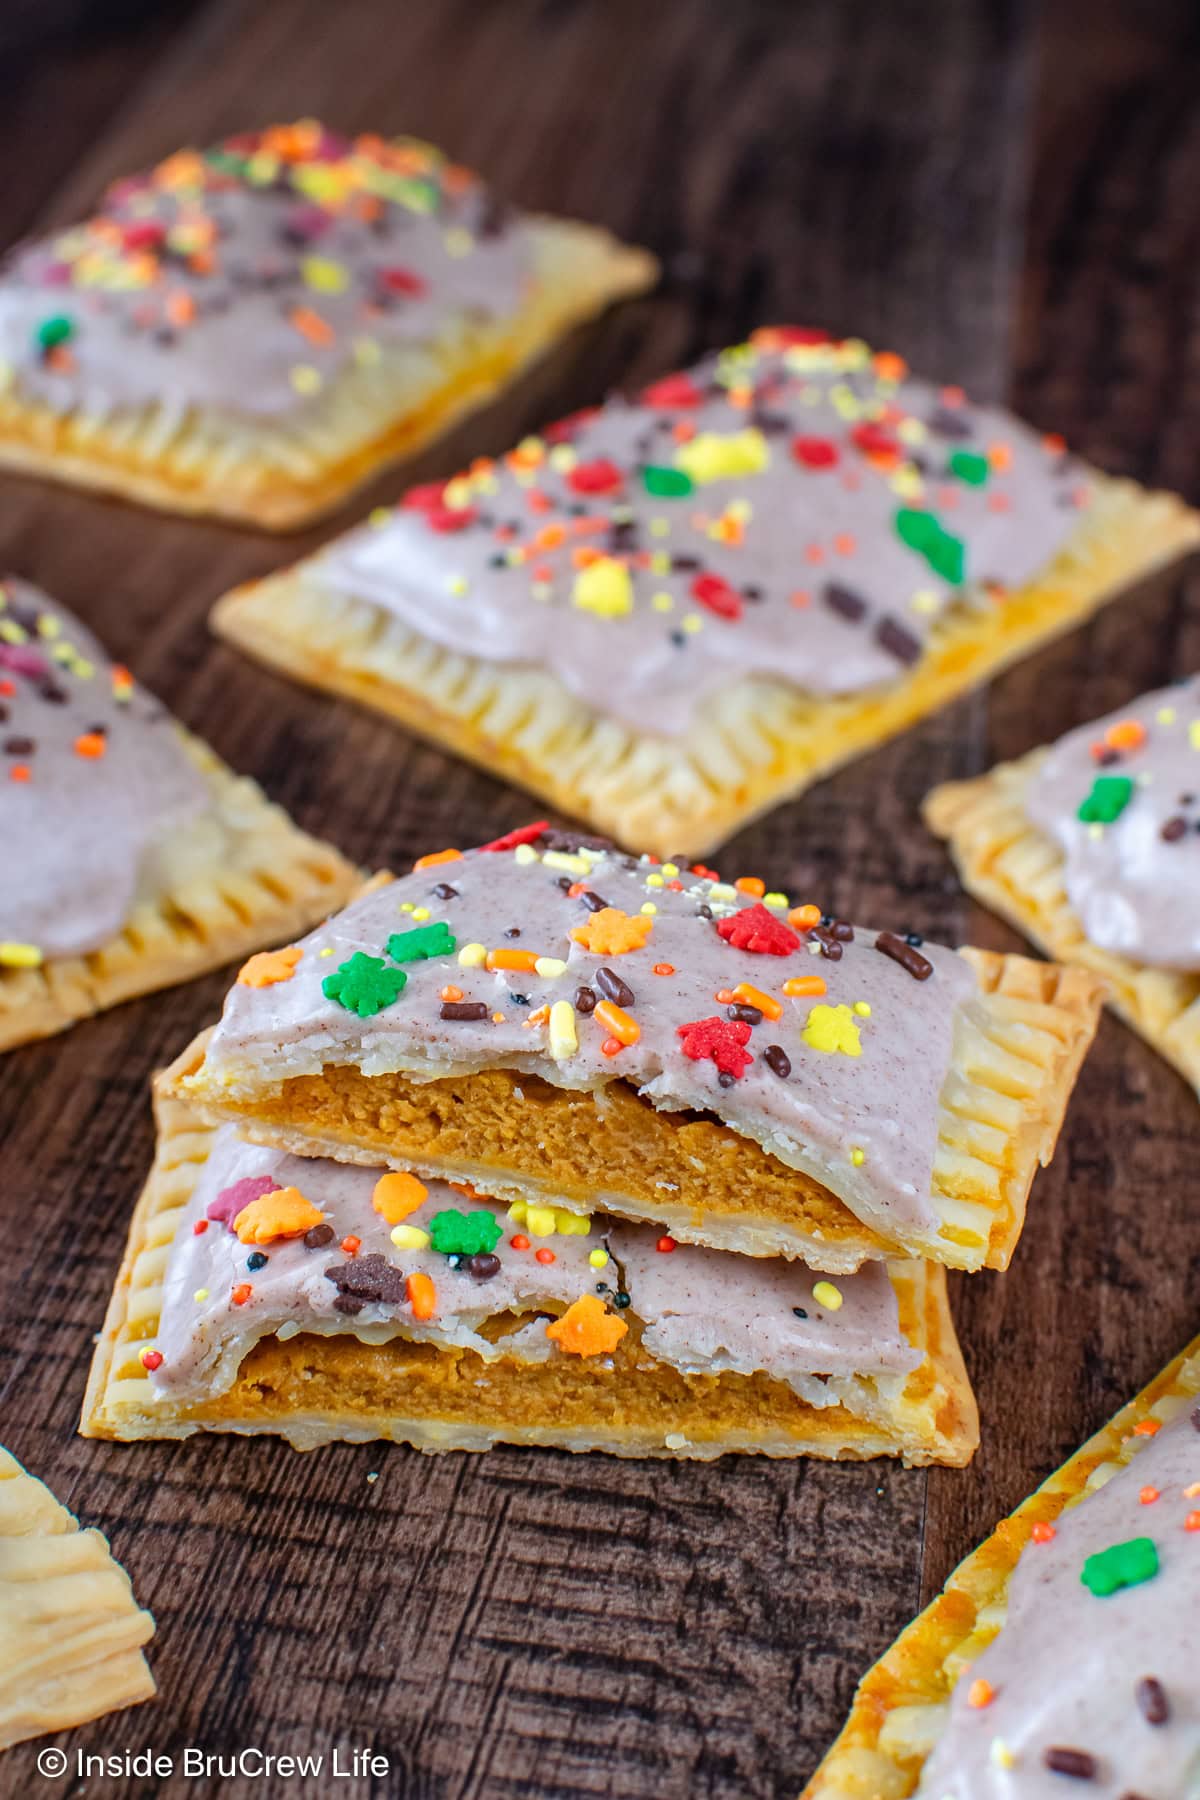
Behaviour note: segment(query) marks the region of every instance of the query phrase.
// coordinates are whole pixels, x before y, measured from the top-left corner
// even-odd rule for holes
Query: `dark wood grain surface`
[[[957,1280],[953,1299],[983,1414],[984,1446],[969,1472],[751,1462],[666,1466],[518,1451],[429,1460],[399,1447],[337,1447],[300,1458],[281,1444],[221,1439],[136,1448],[85,1443],[73,1434],[88,1360],[152,1142],[146,1076],[216,1012],[226,979],[218,977],[121,1009],[0,1064],[0,1439],[111,1540],[160,1626],[152,1651],[160,1701],[57,1741],[96,1752],[381,1751],[391,1774],[371,1780],[40,1781],[30,1746],[0,1758],[0,1794],[393,1795],[425,1800],[792,1796],[839,1725],[857,1676],[986,1529],[1200,1327],[1195,1219],[1200,1111],[1182,1082],[1116,1022],[1105,1021],[1010,1274]],[[423,133],[484,170],[523,204],[596,219],[657,250],[670,272],[665,289],[575,338],[512,394],[424,457],[411,478],[445,472],[554,416],[774,319],[816,322],[900,350],[919,368],[1017,406],[1105,466],[1200,496],[1200,20],[1189,0],[1027,0],[738,0],[404,0],[199,0],[167,10],[126,2],[115,19],[79,4],[22,53],[7,41],[0,69],[0,239],[79,213],[107,179],[177,147],[272,118],[320,113],[334,126]],[[309,697],[213,644],[204,621],[217,594],[316,543],[184,522],[7,478],[0,485],[0,566],[38,580],[84,617],[185,720],[313,828],[370,865],[487,837],[531,815],[529,801],[348,706]],[[980,770],[1200,662],[1200,587],[1176,574],[744,833],[720,864],[826,897],[840,914],[896,918],[939,938],[1015,949],[1017,939],[963,897],[915,810],[933,780]]]

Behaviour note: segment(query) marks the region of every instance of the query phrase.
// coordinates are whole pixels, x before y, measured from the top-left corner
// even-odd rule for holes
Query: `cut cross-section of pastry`
[[[137,1606],[127,1574],[113,1559],[105,1538],[95,1529],[81,1530],[77,1519],[5,1449],[0,1448],[0,1750],[35,1736],[62,1730],[151,1698],[157,1690],[141,1649],[155,1631],[151,1615]]]
[[[748,820],[1088,615],[1122,587],[1200,542],[1200,519],[1179,501],[1088,470],[1009,415],[909,377],[899,357],[809,332],[762,330],[747,343],[604,408],[567,418],[499,460],[478,460],[451,482],[422,488],[293,568],[233,591],[216,606],[214,628],[255,656],[302,679],[368,703],[639,850],[702,855]]]
[[[7,859],[0,891],[0,1050],[55,1032],[122,1000],[183,981],[302,930],[346,901],[360,878],[333,848],[304,834],[248,779],[238,778],[132,679],[67,611],[22,581],[0,583],[0,833]]]
[[[1055,1473],[952,1574],[943,1592],[906,1630],[860,1684],[847,1723],[801,1800],[1001,1800],[1010,1795],[1056,1800],[1077,1781],[1080,1794],[1191,1796],[1200,1754],[1200,1348],[1200,1338]]]
[[[186,1105],[158,1094],[159,1144],[96,1352],[81,1427],[85,1435],[126,1439],[187,1436],[198,1430],[279,1433],[300,1449],[337,1439],[394,1438],[425,1450],[484,1449],[497,1442],[704,1459],[732,1451],[847,1458],[894,1454],[911,1463],[966,1463],[978,1440],[977,1414],[946,1303],[944,1271],[920,1261],[871,1266],[833,1283],[796,1263],[748,1258],[678,1243],[655,1227],[577,1214],[551,1205],[505,1207],[468,1187],[251,1146],[230,1127],[204,1127]]]
[[[1200,676],[1193,676],[1071,733],[1055,744],[975,779],[941,785],[928,796],[924,812],[931,829],[946,840],[968,891],[1013,922],[1049,955],[1091,969],[1105,981],[1113,1007],[1200,1092]]]
[[[0,463],[173,509],[221,514],[271,528],[292,527],[333,506],[390,460],[410,454],[500,387],[574,325],[656,280],[655,260],[591,226],[522,214],[501,204],[476,177],[429,146],[410,139],[341,138],[311,120],[239,135],[208,151],[182,150],[148,173],[115,183],[94,218],[14,251],[0,272]]]
[[[477,852],[424,858],[409,876],[368,893],[296,946],[293,962],[271,986],[235,984],[217,1029],[186,1051],[170,1073],[172,1092],[261,1141],[294,1151],[478,1182],[498,1196],[652,1220],[681,1238],[753,1255],[797,1257],[834,1273],[889,1255],[925,1256],[963,1268],[1005,1267],[1019,1235],[1033,1173],[1051,1155],[1077,1070],[1095,1029],[1099,986],[1087,973],[971,951],[958,954],[891,932],[856,928],[751,880],[726,885],[707,870],[626,857],[535,824]]]

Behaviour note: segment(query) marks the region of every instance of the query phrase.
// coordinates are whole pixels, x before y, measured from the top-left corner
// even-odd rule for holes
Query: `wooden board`
[[[151,1653],[162,1696],[152,1709],[60,1739],[68,1751],[331,1752],[373,1745],[391,1772],[334,1791],[448,1800],[792,1795],[839,1724],[857,1676],[985,1531],[1198,1328],[1200,1263],[1194,1256],[1196,1101],[1150,1051],[1109,1020],[1085,1069],[1057,1164],[1036,1185],[1027,1236],[1009,1275],[957,1281],[953,1295],[983,1414],[985,1445],[968,1473],[730,1463],[676,1468],[517,1452],[430,1461],[398,1448],[340,1448],[307,1456],[233,1440],[128,1449],[73,1436],[87,1364],[151,1142],[145,1079],[217,1010],[223,978],[135,1004],[0,1062],[0,1437],[74,1509],[107,1532],[160,1625]],[[672,273],[666,289],[581,335],[509,397],[421,460],[405,480],[443,473],[626,380],[644,379],[767,320],[801,320],[861,334],[983,397],[1010,400],[1108,467],[1200,495],[1194,373],[1200,349],[1194,163],[1200,147],[1200,43],[1187,2],[944,5],[944,0],[679,0],[652,8],[629,0],[200,1],[168,11],[125,0],[121,32],[78,26],[18,55],[6,50],[0,227],[5,239],[86,208],[105,180],[190,140],[311,111],[339,126],[424,133],[482,168],[523,203],[598,220],[659,251]],[[39,580],[81,614],[182,717],[315,829],[364,862],[400,864],[427,849],[484,839],[531,816],[530,802],[350,707],[307,697],[210,641],[203,621],[214,596],[313,544],[173,520],[7,478],[0,487],[0,566]],[[1016,938],[964,899],[915,810],[931,782],[976,771],[1200,663],[1198,582],[1172,578],[744,834],[720,864],[822,895],[844,916],[896,918],[941,939],[1014,949]],[[42,1791],[26,1746],[0,1763],[0,1791]],[[294,1781],[221,1781],[222,1800],[294,1795]],[[165,1795],[219,1791],[177,1779],[158,1785]]]

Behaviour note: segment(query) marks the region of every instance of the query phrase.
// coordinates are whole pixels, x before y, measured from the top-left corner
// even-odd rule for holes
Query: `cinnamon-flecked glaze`
[[[119,932],[141,887],[154,887],[155,843],[211,808],[211,798],[204,780],[184,750],[171,716],[118,665],[72,615],[31,585],[11,579],[0,584],[0,838],[5,866],[0,885],[0,964],[31,966],[45,958],[79,955],[95,950]]]
[[[435,863],[365,896],[302,941],[302,955],[284,979],[266,987],[233,986],[195,1086],[243,1101],[293,1075],[318,1073],[325,1064],[357,1066],[367,1077],[401,1069],[418,1080],[497,1067],[534,1072],[561,1086],[599,1090],[620,1079],[666,1111],[704,1109],[826,1185],[863,1219],[894,1235],[897,1226],[936,1226],[930,1195],[940,1096],[951,1058],[956,1015],[978,1003],[970,965],[947,949],[890,944],[928,973],[923,980],[878,948],[876,930],[821,924],[819,908],[789,913],[784,895],[757,898],[698,872],[604,850],[561,850],[550,833],[537,841]],[[487,968],[514,955],[541,959],[541,970]],[[748,1002],[742,984],[767,1000],[739,1019],[728,1014]],[[788,995],[789,981],[810,991]]]
[[[1045,568],[1074,532],[1087,490],[1057,440],[1044,440],[1006,412],[969,405],[960,393],[910,378],[900,358],[810,332],[773,329],[642,392],[559,423],[499,460],[482,459],[448,484],[422,488],[335,544],[308,568],[312,580],[373,604],[440,645],[494,662],[546,668],[598,712],[641,730],[675,735],[703,716],[704,698],[746,676],[761,674],[825,696],[896,682],[920,659],[936,622],[957,598],[991,611]]]
[[[1191,1800],[1200,1782],[1200,1411],[1192,1400],[1103,1486],[1059,1516],[1048,1541],[1030,1540],[1008,1585],[1007,1616],[999,1634],[959,1681],[951,1698],[948,1723],[922,1774],[918,1792],[926,1800],[1062,1800],[1065,1795]],[[1082,1579],[1087,1559],[1138,1539],[1151,1540],[1154,1558],[1138,1557],[1142,1570],[1157,1562],[1157,1573],[1111,1592],[1098,1593]],[[1076,1758],[1074,1769],[1062,1766],[1064,1750]]]
[[[643,1343],[655,1358],[690,1372],[766,1372],[802,1388],[806,1398],[823,1401],[821,1386],[805,1377],[902,1377],[921,1360],[900,1333],[896,1296],[882,1265],[872,1265],[833,1284],[799,1264],[749,1259],[718,1251],[671,1245],[655,1228],[572,1219],[541,1208],[546,1217],[513,1220],[499,1203],[437,1181],[420,1184],[428,1194],[401,1223],[410,1240],[398,1246],[372,1198],[382,1171],[293,1156],[246,1144],[227,1126],[217,1133],[211,1154],[176,1227],[167,1269],[156,1349],[163,1359],[151,1375],[156,1392],[173,1401],[226,1392],[251,1344],[268,1333],[348,1332],[376,1342],[397,1334],[470,1349],[488,1358],[504,1353],[528,1360],[566,1353],[546,1336],[544,1313],[559,1315],[583,1294],[599,1294],[616,1318],[627,1311],[644,1324]],[[255,1177],[263,1188],[298,1189],[330,1228],[316,1245],[297,1237],[258,1244],[241,1242],[221,1196]],[[382,1258],[399,1277],[421,1273],[433,1282],[433,1315],[421,1320],[406,1296],[367,1302],[354,1312],[339,1308],[339,1285],[326,1271],[363,1266],[366,1258]],[[477,1279],[469,1259],[410,1242],[412,1234],[428,1235],[435,1216],[448,1210],[495,1219],[494,1270]],[[518,1327],[498,1343],[479,1333],[490,1319]]]
[[[377,362],[382,348],[416,346],[517,312],[532,269],[529,236],[520,219],[503,211],[477,178],[424,143],[364,136],[350,141],[307,121],[236,136],[207,151],[181,150],[148,173],[116,182],[93,219],[16,250],[0,272],[0,368],[21,395],[60,411],[99,416],[152,404],[177,417],[191,407],[266,420],[304,411],[344,367]]]
[[[1097,946],[1154,966],[1185,971],[1200,970],[1200,675],[1142,697],[1131,705],[1065,736],[1037,763],[1023,801],[1030,819],[1063,848],[1068,897],[1088,939]]]

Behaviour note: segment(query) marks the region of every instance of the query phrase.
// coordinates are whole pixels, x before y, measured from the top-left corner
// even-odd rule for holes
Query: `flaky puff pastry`
[[[337,1440],[393,1439],[426,1451],[485,1450],[500,1442],[622,1455],[710,1459],[729,1452],[849,1459],[898,1454],[908,1464],[966,1464],[978,1443],[978,1415],[947,1305],[943,1271],[919,1262],[889,1264],[902,1333],[923,1357],[912,1373],[883,1392],[868,1376],[849,1383],[861,1410],[844,1401],[820,1408],[803,1400],[786,1382],[760,1374],[686,1374],[656,1361],[641,1347],[636,1320],[605,1364],[564,1354],[536,1364],[510,1357],[487,1362],[474,1352],[399,1338],[371,1344],[346,1331],[263,1338],[249,1350],[229,1391],[197,1404],[158,1397],[141,1358],[155,1347],[171,1246],[215,1135],[190,1108],[167,1095],[160,1079],[156,1087],[158,1142],[155,1161],[133,1217],[126,1250],[93,1360],[80,1426],[84,1436],[120,1439],[182,1438],[203,1430],[282,1435],[298,1450]]]
[[[1008,1583],[1036,1525],[1049,1524],[1131,1460],[1144,1440],[1137,1427],[1160,1425],[1200,1394],[1200,1341],[1199,1337],[1013,1513],[952,1573],[942,1592],[903,1633],[860,1682],[847,1724],[801,1796],[801,1800],[905,1800],[915,1792],[922,1770],[940,1735],[950,1694],[966,1669],[999,1631],[1004,1621]]]
[[[95,1529],[82,1530],[77,1519],[5,1449],[0,1448],[0,1750],[29,1738],[74,1726],[151,1698],[157,1690],[141,1649],[155,1631],[151,1615],[137,1606],[127,1574],[112,1558],[106,1539]]]
[[[1066,894],[1065,859],[1059,847],[1027,818],[1023,797],[1046,752],[1041,749],[972,780],[942,784],[927,796],[923,814],[930,829],[947,842],[962,881],[971,894],[1002,915],[1053,958],[1091,970],[1105,982],[1110,1004],[1159,1054],[1170,1060],[1200,1095],[1200,974],[1150,967],[1090,942]]]

